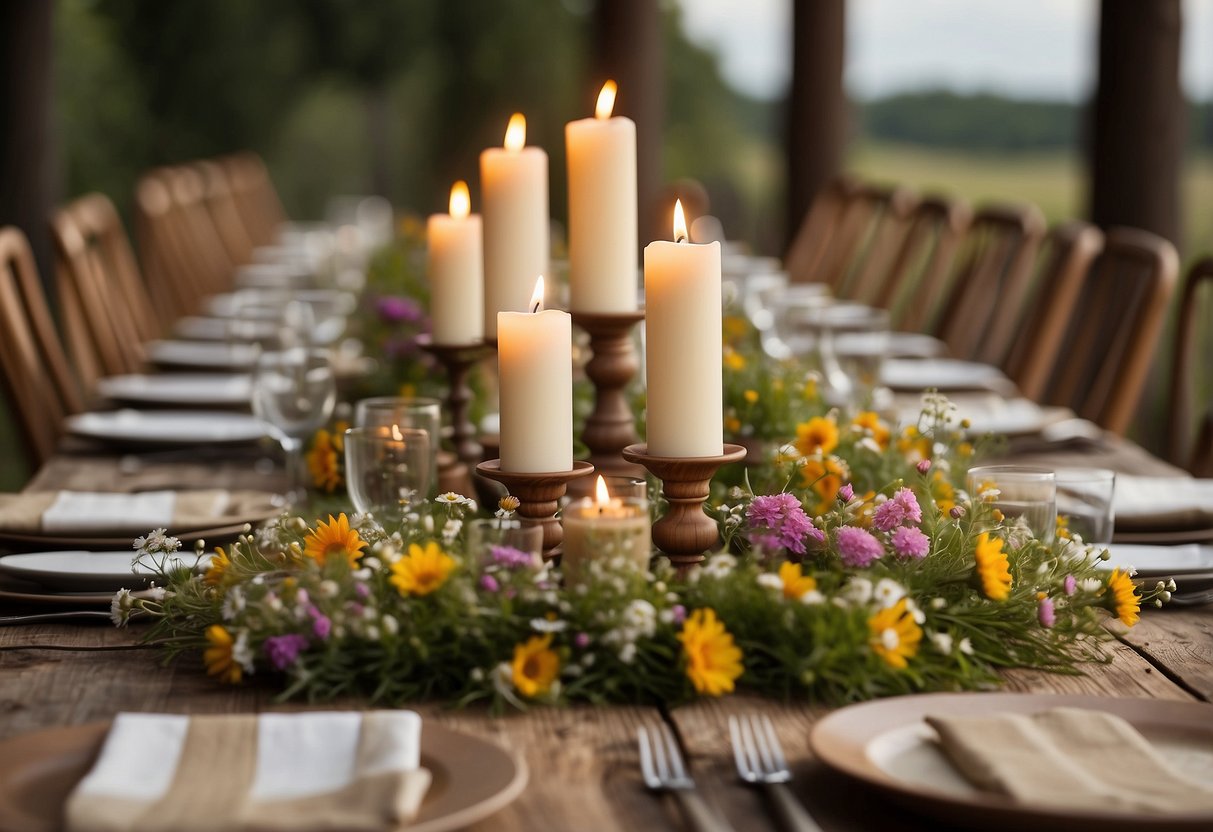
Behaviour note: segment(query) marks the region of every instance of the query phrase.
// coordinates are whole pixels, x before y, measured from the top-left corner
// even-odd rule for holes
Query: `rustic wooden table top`
[[[673,804],[644,790],[637,765],[636,728],[663,721],[676,728],[700,788],[739,830],[776,830],[759,793],[739,783],[733,768],[727,729],[728,715],[758,711],[772,718],[793,769],[793,788],[825,830],[920,830],[945,828],[935,821],[919,817],[824,769],[808,749],[809,730],[829,710],[800,702],[781,702],[743,694],[670,709],[653,707],[541,708],[494,718],[482,710],[453,711],[424,703],[416,707],[425,718],[514,748],[526,758],[532,776],[520,799],[474,830],[608,830],[684,828]],[[106,625],[23,625],[0,628],[0,740],[47,727],[109,719],[118,711],[239,712],[306,707],[275,702],[276,690],[268,679],[238,687],[222,687],[210,681],[190,659],[165,667],[157,650],[138,646],[139,629],[116,630]],[[1071,693],[1213,702],[1213,607],[1147,611],[1138,626],[1112,648],[1112,662],[1086,666],[1075,676],[1018,671],[1003,674],[1007,690],[1043,693]],[[60,456],[49,462],[28,486],[33,489],[104,487],[129,490],[204,482],[214,487],[269,487],[274,474],[253,454],[241,459],[193,461],[150,457]],[[1040,457],[1056,463],[1111,467],[1130,473],[1168,475],[1176,471],[1126,442]]]

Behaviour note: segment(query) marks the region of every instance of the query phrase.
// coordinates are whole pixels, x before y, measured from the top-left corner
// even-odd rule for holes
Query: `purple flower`
[[[824,533],[815,527],[794,495],[786,493],[755,497],[747,509],[747,517],[752,529],[750,539],[756,545],[765,549],[775,549],[784,548],[793,553],[802,555],[806,553],[805,538],[811,537],[819,542],[824,541]]]
[[[279,636],[272,636],[266,639],[263,648],[270,662],[277,670],[282,671],[296,662],[300,653],[306,648],[308,643],[305,636],[298,634],[286,634]]]
[[[908,488],[900,488],[892,498],[883,503],[876,509],[873,519],[873,526],[882,531],[890,531],[905,523],[916,523],[921,522],[922,516],[921,508],[913,492]]]
[[[679,624],[684,623],[686,616],[686,607],[680,604],[675,604],[671,609],[672,617],[674,623]]]
[[[1075,577],[1071,574],[1068,574],[1064,580],[1064,591],[1067,596],[1072,596],[1076,591],[1077,585]]]
[[[302,606],[308,605],[310,601],[310,597],[306,589],[301,588],[296,591],[295,601]]]
[[[1038,618],[1042,626],[1046,628],[1052,628],[1056,622],[1054,603],[1052,599],[1046,596],[1038,601]]]
[[[965,512],[964,508],[960,506],[955,506],[950,509],[949,513],[952,518],[958,519],[964,516]]]
[[[355,594],[364,599],[370,595],[371,591],[368,585],[362,582],[355,582],[354,587]]]
[[[848,526],[841,526],[836,533],[836,542],[840,556],[846,566],[858,568],[864,568],[870,565],[884,555],[884,548],[876,538],[864,529]]]
[[[896,529],[892,535],[891,542],[894,553],[899,557],[906,558],[922,559],[928,554],[930,546],[930,540],[920,529],[910,526],[903,526]]]
[[[375,299],[375,310],[381,321],[388,323],[401,323],[416,324],[424,321],[424,313],[418,304],[410,299],[397,296],[383,296]]]
[[[584,632],[578,632],[574,638],[574,645],[579,649],[586,649],[590,644],[591,640],[589,635]]]
[[[851,483],[847,483],[842,485],[838,492],[838,499],[844,503],[848,503],[854,498],[854,490]]]
[[[490,546],[490,555],[493,562],[509,569],[520,569],[529,567],[533,565],[533,558],[531,554],[510,546]]]
[[[479,581],[481,588],[490,593],[496,593],[501,588],[499,583],[491,574],[483,574]]]
[[[916,465],[917,471],[921,474],[926,474],[931,468],[931,459],[922,459]]]
[[[318,614],[313,623],[313,631],[317,638],[323,640],[327,640],[332,630],[332,624],[330,619],[322,614]]]

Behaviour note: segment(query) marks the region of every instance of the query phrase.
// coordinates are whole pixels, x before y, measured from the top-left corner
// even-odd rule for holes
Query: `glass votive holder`
[[[601,494],[597,497],[587,497],[569,504],[562,512],[563,542],[562,570],[567,583],[575,584],[588,578],[590,562],[597,561],[604,564],[618,560],[637,570],[647,569],[652,553],[651,528],[648,501],[642,497],[625,497],[613,496],[603,499]]]
[[[400,526],[408,512],[424,499],[430,488],[432,448],[430,435],[426,431],[393,425],[353,428],[346,431],[344,437],[347,489],[352,502],[359,512],[373,514],[388,531],[393,531]]]
[[[429,480],[431,490],[427,496],[434,496],[438,485],[437,464],[437,455],[441,445],[441,404],[438,399],[422,397],[376,397],[359,400],[354,406],[354,427],[388,427],[395,425],[404,428],[423,430],[430,436],[431,468]]]
[[[1036,538],[1050,544],[1055,538],[1057,515],[1057,486],[1053,471],[1041,468],[1007,465],[995,465],[969,469],[966,480],[967,489],[974,502],[983,501],[997,509],[1008,519],[1021,519]]]
[[[1072,468],[1055,471],[1057,498],[1058,528],[1067,530],[1070,534],[1080,536],[1085,544],[1106,545],[1112,542],[1114,523],[1114,512],[1113,503],[1115,484],[1115,472],[1107,469],[1087,468]]]
[[[486,566],[497,564],[509,568],[517,568],[522,556],[526,556],[531,566],[539,566],[542,562],[543,528],[539,525],[525,524],[514,518],[490,518],[470,520],[467,527],[468,551],[473,562]]]

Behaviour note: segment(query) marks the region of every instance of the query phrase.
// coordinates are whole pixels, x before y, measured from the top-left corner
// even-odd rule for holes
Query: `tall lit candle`
[[[515,113],[509,122],[503,148],[489,148],[482,152],[480,158],[482,201],[484,224],[484,324],[486,338],[497,338],[497,313],[501,311],[524,311],[522,303],[528,295],[536,275],[549,273],[550,243],[548,189],[548,156],[541,148],[526,146],[526,123],[522,113]]]
[[[529,312],[502,311],[497,314],[500,403],[500,448],[501,470],[519,473],[569,472],[573,467],[571,316],[565,311],[543,309],[543,276],[536,281]]]
[[[702,245],[689,243],[681,202],[674,207],[674,242],[654,241],[644,249],[646,321],[647,436],[648,452],[654,456],[681,457],[720,456],[723,448],[721,255],[718,241]]]
[[[637,181],[636,128],[632,119],[612,115],[616,92],[615,82],[608,80],[599,94],[595,117],[577,120],[566,124],[566,140],[569,192],[570,309],[575,312],[600,313],[625,313],[637,309]]]
[[[449,214],[433,214],[427,221],[427,277],[430,289],[433,343],[441,345],[457,345],[479,343],[484,336],[483,301],[483,254],[481,217],[470,214],[470,196],[466,182],[458,181],[452,186],[449,204]]]

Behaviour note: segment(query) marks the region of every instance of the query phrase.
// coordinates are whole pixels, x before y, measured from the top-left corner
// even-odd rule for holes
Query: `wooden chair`
[[[229,183],[247,233],[253,244],[259,246],[273,243],[286,216],[277,192],[261,157],[251,151],[244,151],[216,160],[227,173]]]
[[[1110,431],[1123,435],[1129,426],[1149,372],[1178,274],[1178,256],[1173,244],[1158,236],[1138,229],[1114,228],[1107,232],[1104,249],[1093,264],[1084,284],[1043,396],[1044,403],[1066,406]]]
[[[1041,399],[1050,373],[1056,363],[1067,326],[1073,315],[1084,281],[1103,245],[1103,234],[1091,224],[1079,220],[1056,225],[1046,236],[1038,262],[1038,274],[1023,313],[1017,322],[1010,349],[1001,366],[1023,395],[1032,399]]]
[[[890,257],[892,245],[880,252],[876,249],[889,242],[886,229],[892,228],[893,238],[903,233],[908,224],[909,213],[917,201],[917,196],[905,188],[862,184],[856,187],[843,207],[834,230],[817,262],[811,279],[828,284],[835,296],[846,297],[851,278],[872,253],[878,263],[882,257]]]
[[[1045,231],[1045,222],[1040,210],[1030,205],[995,205],[981,208],[974,218],[933,326],[924,328],[945,342],[954,357],[997,364],[1001,362],[1009,347],[1014,325],[1018,320],[1036,252]],[[936,306],[934,298],[918,298],[921,310]],[[1004,325],[1009,316],[1010,326]]]
[[[254,244],[246,227],[234,194],[227,172],[222,165],[212,161],[198,161],[191,165],[201,180],[203,188],[202,197],[216,232],[225,249],[229,262],[235,265],[242,265],[251,261]]]
[[[815,197],[809,211],[798,230],[784,258],[784,264],[790,283],[812,282],[816,280],[817,267],[833,238],[846,207],[860,187],[859,181],[851,176],[843,174],[830,181]]]
[[[196,312],[203,291],[193,273],[196,265],[190,256],[169,187],[156,172],[142,176],[136,184],[133,216],[140,257],[146,276],[150,296],[155,307],[164,320],[175,320]]]
[[[24,441],[23,446],[32,466],[37,467],[55,452],[64,418],[83,409],[80,392],[72,375],[51,316],[27,240],[17,228],[0,228],[0,323],[0,361],[5,389],[12,403]]]
[[[915,296],[926,298],[937,297],[941,292],[972,218],[971,209],[965,201],[938,196],[928,196],[918,203],[901,246],[887,272],[883,285],[875,287],[870,303],[890,310],[895,327],[904,330],[910,328],[905,321],[918,314]]]
[[[176,208],[176,219],[204,294],[209,295],[230,290],[235,265],[228,253],[222,238],[213,220],[205,199],[206,188],[202,178],[192,167],[183,165],[161,169],[161,175],[168,186],[170,195]]]
[[[894,266],[912,228],[914,215],[921,200],[917,193],[905,187],[896,186],[884,188],[876,187],[862,188],[857,196],[857,203],[869,203],[872,222],[862,246],[852,254],[851,261],[841,273],[836,288],[836,296],[866,304],[874,303]]]
[[[1199,329],[1198,324],[1201,311],[1213,312],[1213,297],[1206,297],[1203,306],[1200,301],[1201,290],[1209,286],[1207,295],[1213,296],[1213,257],[1206,257],[1192,266],[1188,273],[1179,310],[1174,348],[1173,365],[1169,399],[1169,456],[1172,462],[1187,468],[1198,476],[1213,477],[1213,410],[1207,411],[1193,443],[1191,438],[1193,425],[1193,399],[1201,394],[1208,395],[1209,381],[1213,376],[1208,367],[1198,360],[1202,346],[1199,339],[1213,336],[1213,328]],[[1194,384],[1193,370],[1202,366],[1204,385]]]

